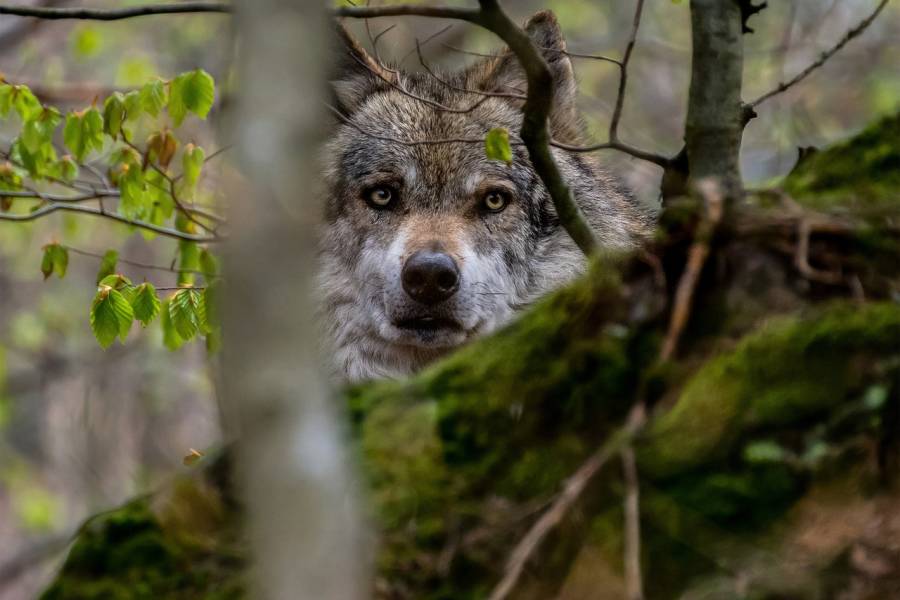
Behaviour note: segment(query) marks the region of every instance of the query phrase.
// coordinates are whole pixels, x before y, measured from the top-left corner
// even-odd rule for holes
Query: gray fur
[[[514,143],[521,123],[521,99],[491,97],[469,112],[448,112],[398,91],[391,83],[419,97],[460,111],[483,97],[449,88],[426,73],[396,73],[380,66],[341,30],[346,50],[334,87],[338,106],[350,123],[339,123],[324,153],[324,171],[328,195],[320,268],[324,326],[338,376],[351,381],[408,375],[471,339],[496,329],[540,296],[576,277],[584,269],[585,259],[558,222],[551,199],[530,164],[524,146],[514,145],[514,162],[509,166],[486,158],[483,145],[474,143],[411,145],[377,139],[375,135],[403,140],[462,138],[482,139],[491,128],[506,127]],[[651,219],[630,194],[588,156],[555,150],[554,155],[603,247],[612,250],[632,249],[649,231]],[[428,313],[457,320],[461,329],[418,335],[400,329],[393,324],[423,311],[404,292],[398,277],[405,258],[425,246],[440,246],[457,261],[462,274],[459,292]],[[555,139],[578,144],[583,128],[575,107],[575,80],[569,58],[561,52],[566,46],[553,15],[545,12],[532,17],[527,29],[544,51],[555,77],[557,93],[551,127]],[[525,80],[514,58],[508,53],[460,72],[440,75],[451,87],[510,93],[525,92]],[[389,182],[400,191],[400,201],[390,210],[374,210],[360,197],[366,186]],[[498,186],[509,191],[512,200],[503,212],[486,214],[477,207],[486,188]]]

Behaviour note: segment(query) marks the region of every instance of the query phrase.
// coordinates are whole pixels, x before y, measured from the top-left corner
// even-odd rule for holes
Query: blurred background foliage
[[[168,266],[175,256],[177,243],[159,238],[149,241],[126,227],[76,216],[58,214],[31,224],[0,223],[0,540],[1,597],[30,599],[45,582],[54,564],[27,561],[31,553],[66,537],[84,518],[158,485],[184,468],[182,458],[190,449],[214,447],[219,437],[214,386],[202,344],[187,344],[175,353],[164,350],[158,327],[151,327],[104,352],[96,345],[87,318],[99,260],[73,253],[67,278],[43,280],[40,272],[41,246],[55,240],[95,254],[116,247],[123,259]],[[27,83],[42,101],[64,110],[82,108],[114,91],[131,89],[156,76],[167,78],[199,67],[213,74],[221,93],[208,122],[191,124],[190,136],[204,146],[223,147],[228,141],[216,138],[222,104],[228,102],[233,53],[229,17],[218,15],[154,16],[111,23],[40,21],[0,16],[0,72],[10,83]],[[787,173],[796,161],[798,147],[821,146],[844,138],[900,107],[900,43],[900,5],[892,2],[872,27],[802,84],[764,104],[745,132],[741,167],[750,185],[763,185]],[[629,74],[629,89],[620,134],[624,141],[651,151],[673,154],[681,148],[690,64],[690,34],[687,1],[648,2]],[[875,0],[799,0],[770,2],[769,8],[750,20],[755,33],[746,37],[745,98],[755,98],[806,66],[874,8]],[[634,2],[582,0],[517,0],[505,4],[520,19],[543,7],[555,10],[573,52],[621,57],[631,24]],[[370,23],[373,36],[394,25],[378,42],[382,57],[418,69],[414,39],[422,41],[426,61],[450,68],[478,59],[459,50],[488,53],[498,48],[491,36],[459,23],[442,32],[446,24],[424,19],[396,19]],[[585,118],[594,141],[604,141],[618,83],[618,69],[604,60],[578,58],[575,65]],[[661,172],[657,167],[608,151],[602,158],[649,203],[657,202]],[[136,283],[147,280],[158,286],[175,286],[176,274],[121,265],[120,269]],[[16,131],[13,123],[0,123],[0,142],[5,148]],[[208,169],[212,195],[225,166]],[[109,7],[143,4],[138,0],[92,2]],[[353,30],[364,43],[369,37],[363,24],[352,23]],[[66,1],[30,1],[50,5],[77,5]]]

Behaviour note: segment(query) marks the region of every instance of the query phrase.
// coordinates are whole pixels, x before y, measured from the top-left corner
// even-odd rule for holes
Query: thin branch
[[[186,273],[204,276],[205,277],[210,274],[198,270],[182,269],[158,265],[144,263],[119,257],[115,262],[142,269],[167,272],[178,274],[181,273]],[[87,257],[96,258],[102,260],[106,255],[84,250],[66,245],[61,245],[71,253]]]
[[[769,99],[787,90],[802,81],[823,65],[849,42],[860,35],[871,25],[886,6],[890,0],[881,0],[873,12],[855,27],[851,29],[832,47],[821,54],[819,58],[793,78],[785,82],[781,82],[776,88],[762,95],[751,102],[749,106],[754,108]]]
[[[704,212],[703,217],[694,235],[694,240],[689,249],[685,269],[679,281],[675,294],[669,326],[660,353],[660,361],[665,362],[671,359],[676,353],[681,336],[689,318],[694,295],[701,273],[710,253],[712,239],[723,217],[725,197],[720,185],[710,178],[697,183],[697,190],[704,204]]]
[[[390,6],[364,7],[341,7],[333,9],[332,14],[337,17],[358,18],[368,19],[373,18],[403,16],[417,16],[461,20],[481,25],[480,19],[482,15],[481,11],[477,9],[446,7],[436,7],[417,5],[388,5]]]
[[[611,435],[564,483],[562,491],[550,507],[529,530],[515,547],[508,560],[503,577],[489,596],[489,600],[506,600],[515,588],[528,561],[546,537],[562,520],[580,496],[587,485],[610,459],[631,443],[643,424],[643,407],[635,405],[625,424]]]
[[[109,190],[99,190],[78,195],[55,194],[33,191],[0,191],[0,196],[11,198],[29,199],[57,203],[77,203],[108,198],[120,198],[120,191],[115,189]],[[220,224],[225,223],[226,219],[218,215],[202,209],[182,204],[181,210]]]
[[[620,72],[619,84],[617,94],[615,106],[612,117],[609,130],[609,138],[610,142],[614,143],[618,142],[618,126],[622,115],[627,84],[627,72],[628,66],[636,41],[644,5],[644,0],[637,0],[631,31],[622,60],[618,64]]]
[[[118,214],[106,212],[102,210],[70,203],[51,202],[32,212],[25,214],[18,214],[0,213],[0,221],[8,221],[23,222],[36,220],[58,211],[71,212],[102,217],[141,229],[154,232],[160,235],[176,239],[205,243],[223,241],[222,237],[218,235],[203,236],[185,233],[169,228],[142,221],[129,219]]]
[[[152,15],[195,13],[229,13],[233,10],[229,3],[207,2],[181,2],[172,4],[155,4],[119,9],[61,8],[13,5],[0,5],[0,15],[6,15],[54,20],[73,19],[86,20],[112,21]]]
[[[560,149],[577,153],[588,153],[608,149],[618,151],[644,161],[652,163],[665,169],[669,167],[673,163],[673,159],[668,157],[639,149],[618,141],[612,141],[585,146],[572,145],[554,140],[550,144]]]
[[[452,90],[470,94],[491,97],[496,97],[520,100],[524,100],[528,97],[523,94],[485,91],[456,86],[437,75],[431,67],[427,64],[421,51],[419,40],[416,38],[416,52],[421,65],[432,78],[442,85]]]
[[[86,193],[78,195],[55,194],[33,191],[5,191],[0,191],[0,196],[15,198],[39,200],[55,202],[75,203],[99,199],[109,197],[119,197],[119,191],[101,191]]]

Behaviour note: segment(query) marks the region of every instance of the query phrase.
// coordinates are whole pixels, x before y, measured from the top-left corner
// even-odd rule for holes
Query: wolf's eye
[[[372,208],[379,209],[386,209],[393,203],[396,198],[397,194],[395,190],[388,186],[381,185],[366,189],[363,194],[365,200]]]
[[[508,195],[503,192],[497,190],[493,190],[486,193],[483,199],[483,204],[486,210],[496,213],[502,211],[507,205],[509,201]]]

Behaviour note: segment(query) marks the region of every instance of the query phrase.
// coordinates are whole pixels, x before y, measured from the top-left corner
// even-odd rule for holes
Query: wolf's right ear
[[[397,74],[386,67],[368,53],[340,22],[335,21],[336,42],[332,45],[335,59],[331,77],[331,83],[338,109],[344,114],[349,116],[357,109],[364,99],[376,91],[389,87],[389,83],[396,83]]]

